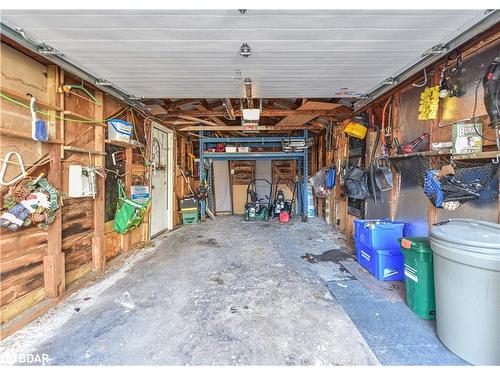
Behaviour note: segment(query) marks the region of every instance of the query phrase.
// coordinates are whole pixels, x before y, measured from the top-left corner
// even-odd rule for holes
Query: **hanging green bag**
[[[150,205],[151,199],[143,203],[140,203],[128,198],[127,199],[123,186],[120,182],[118,185],[119,194],[116,213],[114,219],[114,230],[118,233],[125,233],[131,229],[139,226],[144,218]]]

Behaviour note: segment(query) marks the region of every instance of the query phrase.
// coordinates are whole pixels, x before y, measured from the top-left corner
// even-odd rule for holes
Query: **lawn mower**
[[[275,194],[273,204],[273,218],[279,217],[280,223],[284,223],[289,222],[291,217],[292,217],[294,205],[296,186],[295,182],[290,179],[283,179],[279,178],[275,185]],[[290,200],[285,199],[284,191],[278,185],[283,181],[289,181],[293,186],[292,196]]]
[[[272,184],[268,180],[264,179],[253,179],[248,185],[247,190],[247,194],[245,206],[245,221],[268,221],[270,216],[271,206]],[[268,184],[270,188],[269,195],[265,195],[264,197],[258,197],[257,192],[257,181],[262,181]]]

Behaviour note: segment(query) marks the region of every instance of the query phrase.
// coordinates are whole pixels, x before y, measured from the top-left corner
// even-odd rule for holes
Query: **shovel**
[[[376,185],[379,191],[386,191],[392,189],[393,185],[393,179],[392,172],[389,165],[389,161],[386,155],[381,157],[374,160],[373,172]]]

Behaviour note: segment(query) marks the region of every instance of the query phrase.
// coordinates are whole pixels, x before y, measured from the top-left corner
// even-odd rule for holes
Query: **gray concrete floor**
[[[218,217],[216,222],[184,226],[156,240],[155,248],[144,250],[129,259],[125,267],[108,273],[93,285],[78,292],[61,305],[1,343],[3,354],[16,352],[47,353],[51,364],[63,365],[84,364],[137,365],[355,365],[378,364],[377,359],[342,307],[333,298],[323,280],[343,281],[353,277],[338,264],[330,262],[311,264],[299,257],[307,252],[318,253],[332,249],[339,259],[349,258],[342,238],[329,225],[318,219],[281,225],[275,221],[246,223],[239,217]]]

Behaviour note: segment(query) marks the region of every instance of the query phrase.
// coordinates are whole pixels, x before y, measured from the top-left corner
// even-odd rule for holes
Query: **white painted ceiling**
[[[245,96],[241,78],[250,77],[254,84],[254,96],[267,98],[334,97],[344,90],[359,94],[368,92],[386,78],[394,75],[421,58],[424,51],[442,41],[446,41],[485,16],[484,10],[249,10],[243,15],[236,10],[2,10],[2,22],[22,28],[28,35],[61,51],[69,58],[97,76],[109,80],[118,87],[138,97],[155,98],[216,98]],[[238,50],[245,41],[252,48],[252,55],[244,60]]]

